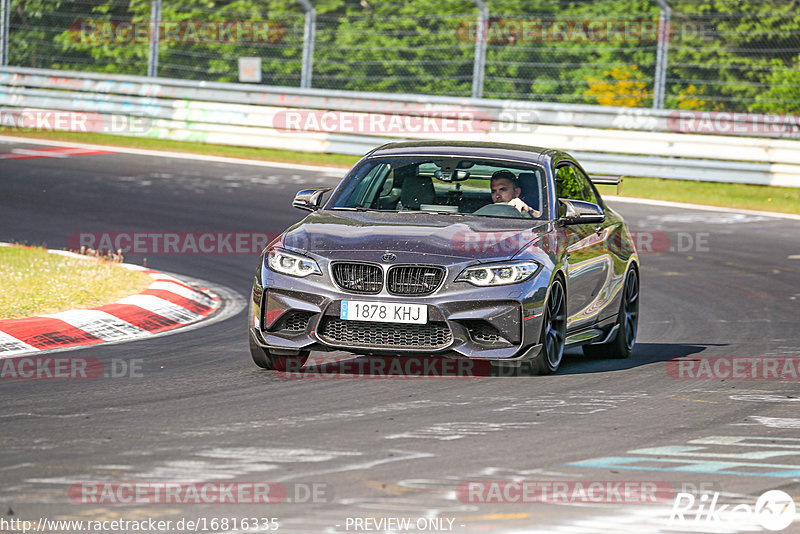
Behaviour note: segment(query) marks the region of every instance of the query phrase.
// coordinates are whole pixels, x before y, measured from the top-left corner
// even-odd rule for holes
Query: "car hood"
[[[355,259],[354,252],[367,252],[394,253],[399,261],[419,260],[421,256],[429,257],[427,261],[475,259],[482,261],[493,261],[511,258],[528,244],[543,234],[548,226],[546,221],[465,215],[410,212],[353,212],[322,210],[311,214],[283,234],[283,246],[294,250],[313,253],[333,259]],[[376,261],[373,254],[360,259]]]

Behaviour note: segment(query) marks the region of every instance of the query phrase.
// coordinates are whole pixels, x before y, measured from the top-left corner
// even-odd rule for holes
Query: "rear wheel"
[[[541,352],[530,363],[530,371],[535,374],[547,374],[555,372],[559,367],[563,357],[565,343],[566,321],[566,297],[563,284],[558,277],[552,285],[545,309],[541,338]]]
[[[631,268],[627,275],[618,317],[618,329],[616,337],[612,342],[598,345],[583,345],[583,351],[586,356],[594,357],[623,359],[629,357],[633,350],[638,329],[639,299],[639,284],[638,273],[635,268]]]
[[[309,356],[309,351],[302,351],[296,356],[280,356],[272,354],[266,349],[259,346],[254,340],[252,334],[249,337],[249,344],[251,356],[255,364],[259,367],[263,369],[281,371],[297,371],[304,365]]]

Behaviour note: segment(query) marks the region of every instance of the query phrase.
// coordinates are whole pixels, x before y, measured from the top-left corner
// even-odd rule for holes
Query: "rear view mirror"
[[[467,180],[470,176],[470,172],[465,170],[458,169],[454,169],[450,172],[445,172],[438,170],[434,172],[434,177],[438,180],[446,182],[458,182]]]
[[[299,191],[296,195],[291,205],[296,208],[308,211],[315,211],[320,208],[322,196],[325,192],[330,191],[331,188],[323,188],[319,189],[308,189]]]

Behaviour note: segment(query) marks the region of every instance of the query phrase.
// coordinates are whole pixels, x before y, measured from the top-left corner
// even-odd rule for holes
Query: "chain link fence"
[[[403,4],[368,0],[318,0],[309,2],[280,2],[273,0],[0,0],[6,15],[7,64],[13,66],[142,75],[202,81],[240,82],[239,58],[256,58],[248,67],[260,84],[355,91],[405,93],[549,102],[695,110],[800,113],[800,13],[791,2],[777,3],[764,0],[668,0],[668,4],[654,0],[494,0],[412,0]],[[658,97],[659,82],[663,87],[663,97]]]

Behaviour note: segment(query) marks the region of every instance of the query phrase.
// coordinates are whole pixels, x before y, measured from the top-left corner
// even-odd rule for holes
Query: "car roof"
[[[454,156],[509,160],[543,164],[554,156],[564,154],[558,150],[522,145],[492,142],[448,141],[414,141],[410,142],[396,142],[385,144],[374,149],[365,156],[365,158],[393,156]]]

